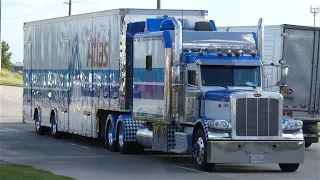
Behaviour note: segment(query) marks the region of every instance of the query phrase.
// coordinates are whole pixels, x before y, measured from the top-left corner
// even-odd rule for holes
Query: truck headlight
[[[230,123],[228,121],[224,120],[211,120],[207,122],[209,128],[217,129],[222,130],[229,130],[230,128]]]
[[[302,129],[303,125],[303,122],[301,120],[287,119],[283,119],[283,123],[282,128],[283,126],[283,131],[289,131],[298,130]]]

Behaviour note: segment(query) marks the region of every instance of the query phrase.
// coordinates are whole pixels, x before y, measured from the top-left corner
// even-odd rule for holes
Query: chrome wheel
[[[207,142],[206,140],[204,131],[202,129],[198,129],[193,141],[193,158],[198,170],[203,171],[212,171],[214,168],[215,164],[213,163],[208,163],[207,158]]]
[[[199,136],[197,143],[197,148],[196,159],[199,164],[202,164],[204,159],[204,152],[205,154],[204,149],[204,141],[201,136],[200,138]]]
[[[108,142],[110,146],[113,144],[112,133],[112,125],[113,124],[109,123],[108,128],[108,135],[107,133],[108,137]]]
[[[118,134],[119,132],[119,143],[120,147],[123,147],[124,142],[123,141],[123,131],[122,133],[123,128],[121,124],[120,125],[119,130]]]
[[[57,125],[54,123],[52,126],[52,134],[55,135],[57,131]]]
[[[40,121],[37,120],[36,125],[36,131],[38,132],[40,129]]]

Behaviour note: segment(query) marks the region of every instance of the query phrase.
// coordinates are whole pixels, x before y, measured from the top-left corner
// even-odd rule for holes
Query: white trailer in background
[[[282,25],[272,25],[264,27],[264,53],[262,60],[265,66],[263,75],[264,85],[264,89],[268,91],[276,91],[281,92],[284,98],[284,115],[303,120],[304,124],[303,129],[306,143],[305,144],[307,148],[313,143],[318,142],[318,133],[317,124],[320,120],[320,58],[320,41],[319,36],[320,32],[320,28],[315,27],[291,25],[284,24]],[[255,26],[230,26],[228,27],[217,27],[218,31],[243,32],[254,31],[258,28]],[[287,80],[281,79],[280,63],[290,66]],[[280,83],[286,81],[286,84]]]

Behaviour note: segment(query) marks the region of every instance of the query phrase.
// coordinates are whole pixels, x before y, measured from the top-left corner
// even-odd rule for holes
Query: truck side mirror
[[[285,87],[287,86],[288,74],[289,68],[290,66],[286,64],[281,64],[280,71],[281,69],[281,75],[280,86]]]

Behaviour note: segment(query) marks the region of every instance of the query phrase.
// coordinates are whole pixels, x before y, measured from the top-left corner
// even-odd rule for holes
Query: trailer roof
[[[192,16],[207,16],[209,11],[205,10],[196,10],[176,9],[143,9],[125,8],[121,8],[119,9],[114,9],[102,11],[73,15],[69,16],[65,16],[54,18],[46,19],[35,21],[26,22],[25,21],[24,26],[30,26],[47,23],[52,23],[70,20],[74,20],[88,18],[89,18],[112,15],[124,15],[128,14],[133,15],[166,15],[177,16],[181,15]]]
[[[279,25],[265,25],[265,27],[270,28],[275,28],[284,27],[288,29],[290,28],[291,29],[320,29],[320,27],[314,26],[306,26],[302,25],[286,24],[281,24]],[[231,27],[242,28],[257,28],[257,24],[256,26],[218,26],[218,28],[226,28],[230,27],[233,28]]]

